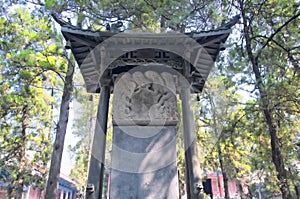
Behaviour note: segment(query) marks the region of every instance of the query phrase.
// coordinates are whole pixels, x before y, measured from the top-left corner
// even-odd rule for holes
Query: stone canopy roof
[[[231,31],[231,27],[239,20],[238,16],[231,19],[228,23],[224,23],[217,29],[208,31],[184,33],[162,33],[158,34],[152,33],[121,32],[84,30],[76,27],[55,15],[51,15],[61,26],[61,31],[66,41],[66,48],[71,50],[78,64],[84,79],[87,91],[93,93],[98,93],[103,84],[112,83],[118,74],[128,71],[137,66],[143,65],[160,64],[165,65],[185,76],[189,82],[193,93],[198,93],[202,90],[207,77],[220,51],[225,49],[225,43]]]

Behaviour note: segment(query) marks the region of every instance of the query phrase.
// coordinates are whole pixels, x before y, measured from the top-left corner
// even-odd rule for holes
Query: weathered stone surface
[[[179,198],[178,187],[178,179],[176,161],[176,133],[174,125],[165,127],[161,126],[114,126],[113,144],[112,153],[112,168],[110,186],[110,199],[142,199],[175,199]]]
[[[160,73],[153,71],[149,71],[143,72],[137,71],[133,73],[125,73],[120,77],[115,85],[114,96],[113,121],[115,125],[156,125],[160,126],[167,125],[176,125],[178,120],[176,98],[176,84],[173,76],[167,72]]]
[[[175,77],[171,74],[164,71],[162,72],[151,70],[131,71],[120,76],[114,86],[113,117],[114,126],[113,130],[112,167],[110,185],[110,199],[179,199],[178,178],[176,160],[176,132],[175,127],[178,120],[177,114],[176,91],[176,84]]]

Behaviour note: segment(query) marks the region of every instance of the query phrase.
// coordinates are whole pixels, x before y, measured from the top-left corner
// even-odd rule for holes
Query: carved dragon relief
[[[133,73],[125,73],[121,75],[116,82],[114,88],[113,115],[113,121],[115,125],[176,125],[178,119],[176,97],[176,82],[175,78],[172,74],[165,72],[160,73],[153,71],[149,71],[143,72],[137,71]]]

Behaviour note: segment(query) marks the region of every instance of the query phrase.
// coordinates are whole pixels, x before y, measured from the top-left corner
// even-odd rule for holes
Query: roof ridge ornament
[[[227,20],[223,20],[220,27],[217,29],[229,29],[235,25],[235,24],[239,22],[240,16],[241,15],[235,15],[235,16],[231,18],[228,22],[224,22]]]
[[[60,16],[56,13],[54,12],[52,12],[51,15],[54,20],[63,27],[67,27],[75,29],[81,30],[81,29],[73,25],[72,25],[70,21],[68,22],[66,21]]]
[[[106,25],[106,31],[111,32],[117,33],[122,32],[120,29],[123,25],[124,24],[120,21],[116,21],[118,22],[110,24],[108,22]]]

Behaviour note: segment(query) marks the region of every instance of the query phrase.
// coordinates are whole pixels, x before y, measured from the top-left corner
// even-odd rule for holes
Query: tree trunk
[[[248,194],[247,195],[244,193],[243,186],[240,180],[237,180],[239,191],[241,199],[243,199],[252,198],[252,194],[250,189],[251,188],[247,186],[248,190]]]
[[[58,181],[59,179],[61,163],[62,156],[64,145],[64,141],[68,122],[69,114],[69,104],[70,104],[73,87],[73,81],[74,67],[70,60],[68,62],[68,69],[65,80],[64,85],[64,87],[60,111],[59,119],[56,131],[56,135],[54,143],[53,151],[52,155],[50,168],[48,180],[46,190],[45,198],[50,199],[55,199],[57,196]]]
[[[238,187],[241,199],[245,199],[245,195],[243,191],[243,187],[240,181],[238,180],[237,179]]]
[[[273,163],[277,172],[277,177],[279,181],[279,184],[283,199],[288,199],[292,198],[290,193],[289,186],[287,179],[287,171],[285,170],[283,158],[281,151],[280,143],[277,134],[276,123],[272,115],[272,111],[269,106],[268,95],[265,89],[264,83],[263,83],[260,71],[259,70],[259,66],[258,57],[253,55],[253,50],[251,46],[250,29],[244,8],[243,2],[240,1],[241,10],[242,14],[244,30],[244,35],[246,42],[246,48],[248,56],[250,60],[255,77],[256,81],[256,84],[260,94],[261,105],[269,130],[271,140],[272,158]]]
[[[22,111],[22,115],[21,120],[22,120],[21,125],[22,130],[21,131],[21,135],[22,141],[19,150],[19,168],[18,168],[19,170],[16,181],[17,181],[17,187],[15,191],[16,195],[16,199],[22,199],[23,189],[24,183],[24,179],[26,174],[23,173],[26,162],[26,140],[27,132],[26,134],[27,127],[28,109],[28,104],[24,104]],[[29,93],[27,86],[26,88],[26,93]]]
[[[8,186],[7,191],[7,199],[13,198],[12,197],[12,187],[10,186]]]
[[[252,191],[250,186],[246,186],[248,187],[248,192],[249,192],[247,196],[249,197],[247,198],[251,197],[249,198],[253,198],[253,196]]]
[[[223,178],[224,189],[225,195],[225,199],[229,199],[230,198],[229,195],[228,180],[227,170],[226,169],[223,161],[223,157],[220,145],[220,144],[219,142],[217,146],[218,150],[218,154],[219,160],[220,165]]]
[[[38,189],[38,199],[42,199],[43,191],[43,189]]]
[[[296,196],[297,199],[300,199],[299,189],[297,185],[294,185],[295,192]]]
[[[18,187],[16,191],[16,199],[22,199],[23,187]]]

